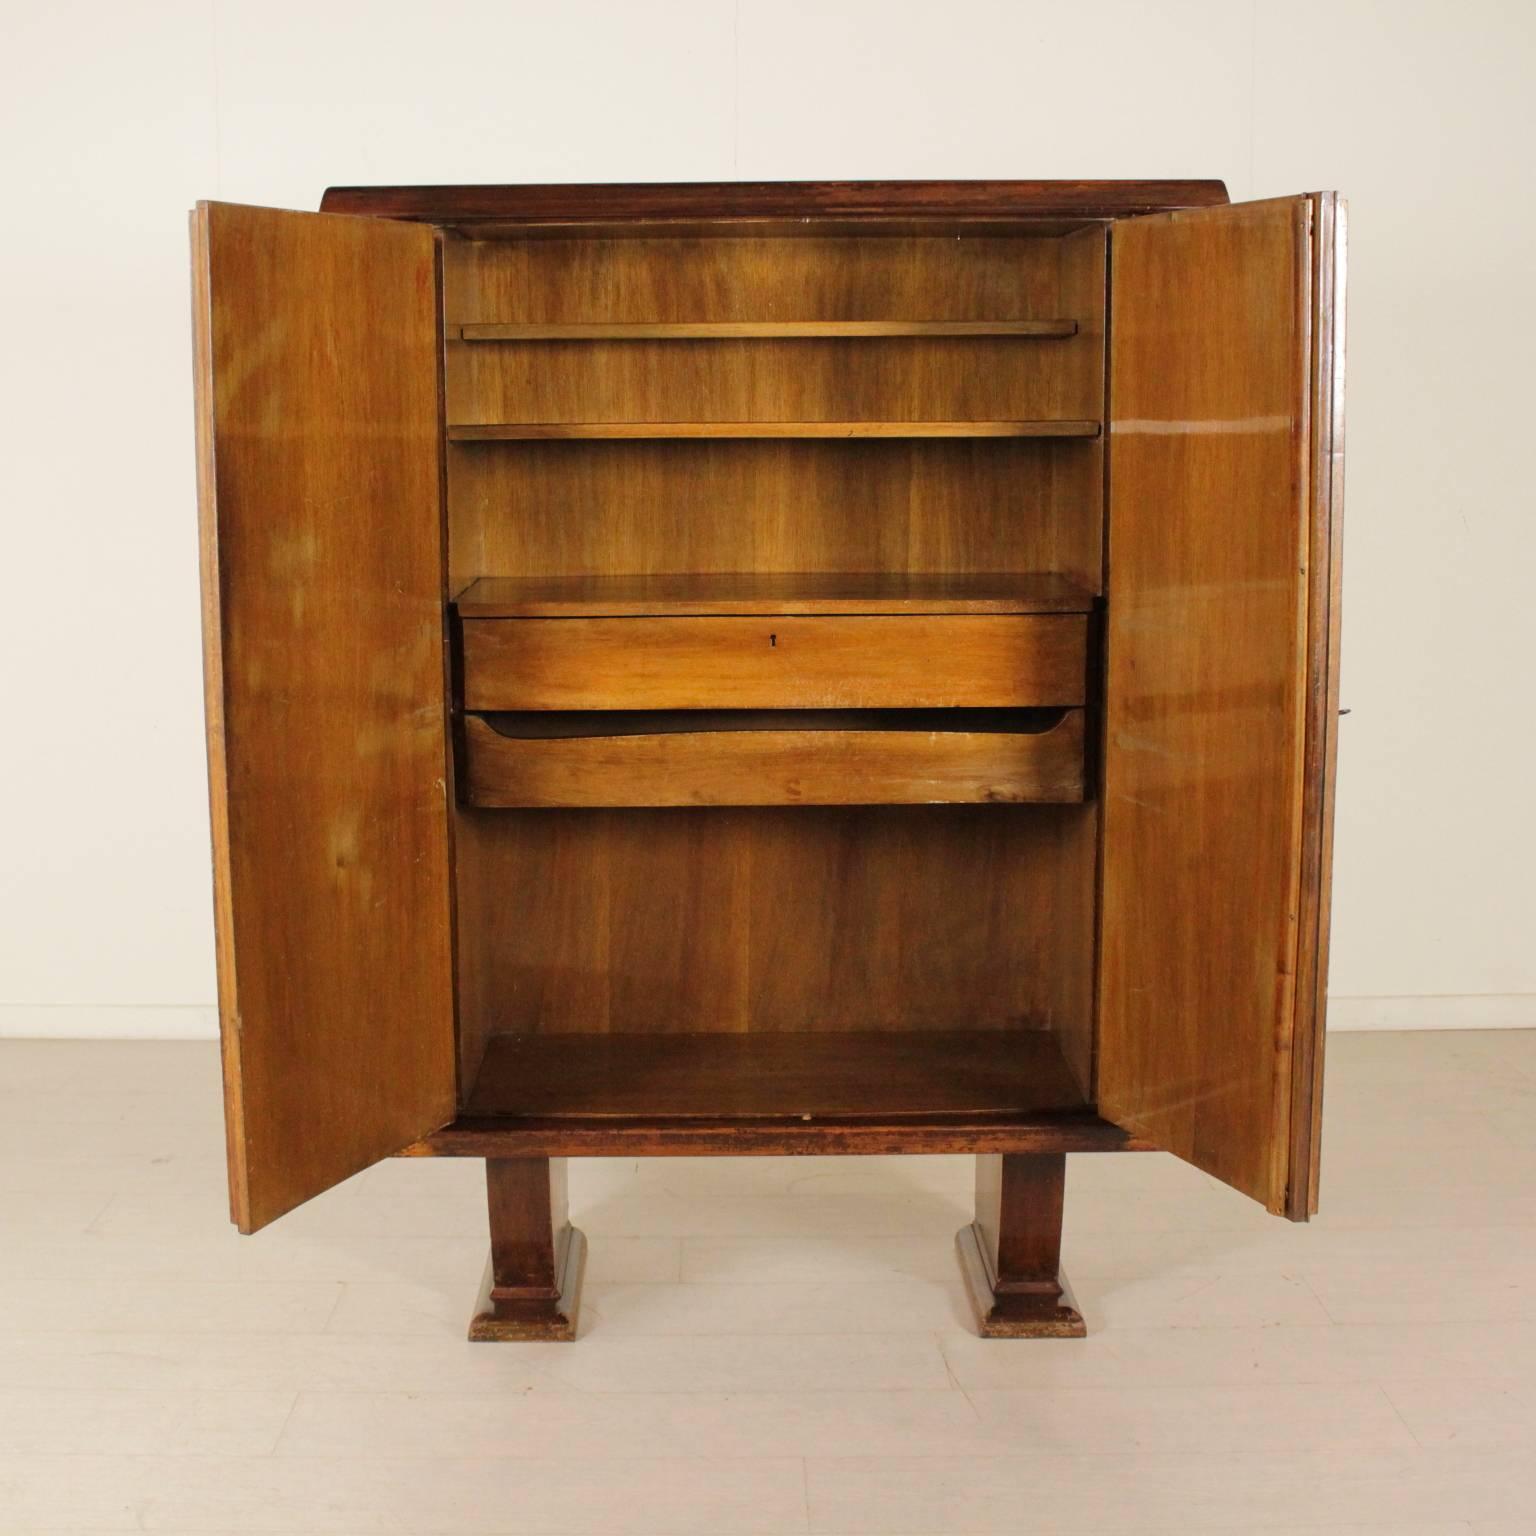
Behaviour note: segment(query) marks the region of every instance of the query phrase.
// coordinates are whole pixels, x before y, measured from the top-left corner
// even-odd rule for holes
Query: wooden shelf
[[[718,1119],[803,1121],[819,1117],[884,1119],[893,1116],[1020,1116],[1081,1111],[1087,1106],[1052,1032],[1012,1031],[493,1035],[464,1110],[465,1116],[600,1119]]]
[[[1009,420],[909,421],[869,420],[865,421],[767,421],[595,422],[450,424],[446,432],[450,441],[635,439],[758,438],[1096,438],[1102,429],[1099,420]]]
[[[1079,325],[1072,319],[1018,319],[1010,320],[878,320],[541,323],[469,323],[457,327],[458,340],[470,342],[615,341],[785,339],[829,338],[838,339],[1005,337],[1060,338],[1076,335]]]
[[[406,1156],[523,1157],[699,1155],[716,1156],[821,1154],[1024,1154],[1162,1150],[1083,1109],[999,1115],[911,1115],[879,1120],[828,1117],[805,1120],[568,1116],[549,1118],[495,1116],[471,1118],[465,1115],[396,1155]]]
[[[1089,589],[1055,572],[1025,572],[986,574],[956,573],[801,572],[795,573],[728,572],[556,577],[480,577],[469,584],[454,601],[458,612],[464,618],[604,617],[743,615],[1018,614],[1092,611],[1096,599]]]

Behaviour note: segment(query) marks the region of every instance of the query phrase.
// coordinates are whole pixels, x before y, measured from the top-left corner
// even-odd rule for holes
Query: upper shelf
[[[457,612],[465,618],[526,618],[733,615],[1078,613],[1092,611],[1095,597],[1088,589],[1053,572],[992,573],[734,572],[552,577],[480,577],[456,598]]]
[[[1102,429],[1099,420],[823,421],[760,421],[598,422],[450,424],[447,429],[448,440],[459,442],[510,440],[745,438],[1096,438]]]
[[[873,320],[546,323],[474,323],[457,326],[458,339],[466,342],[609,341],[693,340],[922,337],[927,338],[1000,337],[1060,338],[1076,335],[1079,325],[1072,319],[1017,319],[1009,320]]]

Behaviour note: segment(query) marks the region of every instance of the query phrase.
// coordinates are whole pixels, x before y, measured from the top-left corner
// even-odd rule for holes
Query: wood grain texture
[[[770,420],[591,420],[560,422],[453,423],[448,428],[448,440],[459,443],[534,440],[643,439],[866,438],[1096,438],[1102,429],[1099,420],[798,420],[778,419]]]
[[[464,794],[470,806],[515,808],[1058,803],[1081,801],[1084,793],[1083,711],[1070,709],[1053,729],[1039,733],[846,729],[688,730],[606,736],[585,735],[548,739],[508,738],[473,715],[465,721]]]
[[[976,1158],[976,1220],[956,1235],[963,1276],[982,1338],[1084,1337],[1087,1329],[1059,1270],[1064,1203],[1065,1157],[1060,1153],[1030,1156],[990,1154]]]
[[[1102,444],[1095,440],[963,439],[806,441],[782,439],[449,445],[450,557],[457,586],[481,576],[527,577],[731,572],[915,574],[1057,571],[1095,593],[1101,583]]]
[[[934,708],[1081,705],[1085,700],[1088,620],[1083,614],[1028,615],[738,616],[483,620],[462,620],[463,700],[469,710]]]
[[[1294,1121],[1295,1074],[1321,1021],[1312,987],[1299,985],[1298,925],[1305,905],[1317,912],[1320,863],[1304,856],[1326,799],[1324,755],[1308,753],[1309,698],[1328,665],[1318,661],[1315,594],[1328,591],[1327,541],[1316,529],[1314,205],[1304,197],[1133,221],[1115,229],[1111,368],[1112,424],[1100,1015],[1099,1100],[1102,1112],[1278,1211],[1303,1214],[1290,1192],[1301,1126]]]
[[[1103,431],[1096,438],[1058,443],[1050,458],[1050,487],[1044,502],[1050,516],[1035,515],[1038,568],[1060,571],[1101,592],[1104,573],[1105,494],[1105,444]],[[1094,227],[1060,239],[1058,302],[1063,311],[1082,317],[1070,351],[1063,351],[1052,414],[1065,414],[1068,403],[1082,402],[1082,414],[1104,417],[1108,411],[1106,349],[1108,286],[1108,252],[1105,231]]]
[[[1096,607],[1092,591],[1055,572],[786,572],[740,571],[717,573],[677,572],[625,575],[479,578],[458,594],[454,606],[460,618],[672,617],[745,614],[952,614],[1089,613]]]
[[[1318,1204],[1338,728],[1343,524],[1346,249],[1346,206],[1336,193],[1312,194],[1312,350],[1310,388],[1311,545],[1308,556],[1308,672],[1302,825],[1303,842],[1298,933],[1298,1018],[1293,1045],[1293,1098],[1286,1215],[1301,1220],[1317,1212]]]
[[[924,314],[962,323],[1007,315],[1071,316],[1079,334],[1041,346],[999,341],[1003,356],[985,370],[955,342],[919,342],[916,355],[893,360],[901,342],[763,342],[522,348],[449,345],[451,420],[487,422],[595,421],[594,403],[609,403],[617,420],[660,421],[659,391],[680,408],[671,419],[733,420],[721,401],[733,398],[745,416],[797,421],[796,405],[815,403],[814,415],[918,417],[917,400],[967,402],[964,416],[984,420],[986,398],[1018,401],[1010,416],[1095,421],[1103,415],[1104,232],[1097,227],[1063,239],[577,240],[497,243],[450,238],[445,245],[445,302],[450,324],[749,323],[788,313],[870,324]],[[515,450],[458,442],[449,452],[453,576],[745,571],[1060,571],[1097,591],[1101,569],[1102,449],[1097,439],[710,438],[524,442]]]
[[[1080,810],[1027,826],[996,805],[987,824],[934,821],[947,807],[916,808],[872,826],[800,804],[794,828],[765,822],[775,810],[689,809],[684,828],[665,810],[462,811],[459,902],[465,939],[461,1052],[466,1081],[497,1032],[870,1029],[1048,1026],[1084,1084],[1089,1059],[1094,818]],[[859,422],[942,420],[1098,421],[1103,415],[1105,234],[1099,227],[1029,238],[978,231],[957,242],[924,230],[800,229],[791,241],[743,228],[636,235],[607,223],[586,227],[593,238],[446,239],[445,304],[449,327],[762,326],[809,317],[842,327],[988,324],[1001,316],[1073,321],[1075,334],[1035,344],[1012,337],[721,337],[699,346],[664,337],[532,346],[449,344],[450,420],[484,423],[719,422]],[[799,594],[812,618],[819,596],[846,597],[856,576],[874,601],[930,601],[929,574],[984,581],[1010,571],[1050,573],[1093,595],[1101,580],[1102,446],[1097,438],[703,438],[454,442],[448,451],[452,578],[613,578],[603,602],[637,578],[685,576],[704,595],[715,575],[751,572],[765,605],[796,572],[825,576],[837,586]],[[601,680],[614,664],[633,681],[629,644],[576,670],[581,688],[608,687],[610,707],[634,709],[634,690]],[[687,665],[718,702],[718,654]],[[588,756],[603,749],[589,742],[530,749]],[[574,607],[560,622],[610,616]]]
[[[786,242],[838,238],[893,240],[917,238],[965,239],[1006,238],[1015,240],[1056,238],[1108,227],[1106,221],[1079,216],[977,217],[927,215],[849,216],[808,219],[771,218],[751,219],[689,218],[646,220],[593,219],[584,221],[479,219],[433,223],[439,234],[486,243],[594,240],[652,242],[660,239],[730,241],[770,238]]]
[[[813,233],[792,241],[773,236],[720,239],[666,236],[635,240],[600,236],[512,241],[448,238],[444,304],[449,335],[462,326],[748,325],[805,321],[906,326],[914,320],[990,323],[1000,318],[1082,322],[1093,317],[1064,301],[1060,269],[1067,241],[1057,238],[907,236],[874,238]],[[489,368],[499,352],[505,365],[566,355],[586,367],[610,349],[599,347],[540,348],[536,355],[514,348],[449,346],[461,362]],[[1075,339],[1032,347],[1011,342],[1002,350],[1015,367],[1050,370],[1079,349]],[[654,355],[674,367],[696,352],[736,359],[773,346],[761,336],[746,346],[656,347]],[[860,368],[889,347],[839,344],[828,354]],[[818,353],[798,345],[783,355],[805,367]],[[955,347],[925,346],[918,355],[940,363]],[[499,379],[494,370],[466,378]],[[1103,231],[1084,237],[1104,245]]]
[[[1097,318],[1080,293],[1064,294],[1063,268],[1069,242],[1059,239],[589,239],[450,242],[446,304],[450,333],[490,326],[503,336],[525,326],[620,332],[577,345],[497,346],[451,340],[447,348],[449,421],[457,425],[536,423],[540,432],[559,424],[734,423],[738,432],[758,424],[805,423],[805,430],[836,431],[836,424],[984,424],[993,433],[1009,422],[1098,419],[1102,372],[1081,366],[1095,352],[1093,338],[1074,334]],[[1032,346],[994,330],[999,314],[1067,326],[1074,333]],[[702,326],[750,331],[693,344],[642,332]],[[774,336],[769,328],[785,316],[817,316],[819,335]],[[966,326],[970,334],[917,334],[914,315],[933,325]],[[836,328],[881,328],[881,340]]]
[[[943,217],[951,219],[1114,218],[1175,208],[1221,205],[1228,201],[1225,184],[1217,180],[919,180],[911,181],[860,181],[499,185],[331,187],[323,194],[322,211],[455,224],[487,219],[505,224],[621,221]]]
[[[1052,1030],[1077,1069],[1092,1015],[1094,817],[1091,806],[986,806],[666,810],[460,811],[458,829],[462,1041],[467,1082],[493,1033],[791,1032],[950,1029]]]
[[[806,338],[879,339],[898,337],[957,338],[975,336],[1008,336],[1026,338],[1057,338],[1075,335],[1079,323],[1073,319],[920,320],[876,320],[575,322],[466,323],[458,326],[452,339],[468,342],[497,343],[670,340],[687,341]]]
[[[404,226],[202,203],[193,218],[205,656],[217,926],[233,1217],[247,1232],[449,1120],[455,1100],[447,761],[435,258],[431,232]]]
[[[1003,1115],[1019,1117],[1085,1108],[1081,1089],[1067,1068],[1055,1039],[1047,1032],[903,1032],[621,1035],[496,1035],[465,1105],[468,1118],[506,1116],[539,1118],[790,1119],[818,1117],[883,1119],[890,1116]]]
[[[213,355],[207,209],[199,206],[189,216],[191,276],[194,407],[199,545],[200,612],[212,862],[216,980],[220,1025],[227,1190],[232,1221],[248,1220],[249,1207],[244,1102],[239,1031],[224,1025],[239,1016],[231,909],[230,831],[224,695],[223,601],[220,582],[213,415]]]
[[[525,1157],[488,1157],[486,1166],[490,1251],[480,1303],[471,1321],[468,1338],[473,1342],[575,1341],[586,1249],[584,1235],[569,1222],[567,1168],[563,1158]]]
[[[397,1154],[411,1157],[586,1156],[753,1156],[1113,1152],[1158,1150],[1090,1112],[1066,1112],[1034,1115],[969,1117],[893,1116],[880,1121],[827,1118],[807,1122],[637,1118],[621,1120],[610,1118],[462,1117]]]

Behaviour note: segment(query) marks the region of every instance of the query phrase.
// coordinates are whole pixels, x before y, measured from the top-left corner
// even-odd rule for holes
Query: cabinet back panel
[[[971,338],[781,339],[448,343],[448,419],[456,425],[514,422],[982,420],[1098,418],[1096,381],[1073,365],[1084,346],[1076,339]]]
[[[1056,318],[1063,262],[1097,247],[1101,264],[1106,234],[1097,226],[1063,238],[1020,236],[908,236],[775,238],[586,238],[448,242],[445,272],[445,319],[450,331],[461,324],[817,320],[872,320]]]
[[[480,576],[641,575],[678,572],[965,572],[1057,571],[1097,593],[1101,583],[1102,449],[1099,441],[998,440],[520,442],[449,445],[450,566],[457,588]]]
[[[1051,1029],[1081,1082],[1087,1082],[1092,1002],[1093,901],[1096,813],[1092,806],[726,809],[459,812],[457,841],[463,1081],[473,1082],[488,1037],[499,1034]]]
[[[445,270],[448,420],[455,423],[698,420],[901,420],[1099,418],[1102,414],[1104,231],[1090,228],[1067,238],[599,239],[449,242]],[[811,321],[1017,320],[1073,320],[1079,329],[1072,337],[520,342],[467,342],[457,339],[460,324]]]

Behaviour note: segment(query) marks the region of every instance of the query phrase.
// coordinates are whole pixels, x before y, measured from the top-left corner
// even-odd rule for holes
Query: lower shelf
[[[848,805],[968,803],[1072,803],[1084,799],[1084,711],[792,711],[731,722],[731,712],[588,712],[585,726],[548,727],[537,713],[489,718],[469,715],[465,723],[465,798],[470,805],[503,808]],[[943,715],[951,729],[918,729],[912,715]],[[965,729],[966,716],[986,717]]]
[[[395,1155],[409,1157],[530,1158],[680,1156],[889,1155],[1092,1153],[1161,1150],[1152,1142],[1133,1135],[1087,1109],[1007,1115],[917,1115],[875,1120],[857,1117],[810,1119],[583,1117],[461,1117]]]
[[[500,1035],[492,1038],[463,1112],[469,1118],[791,1121],[961,1116],[1023,1117],[1084,1110],[1085,1100],[1051,1032],[1014,1030],[762,1033]]]

